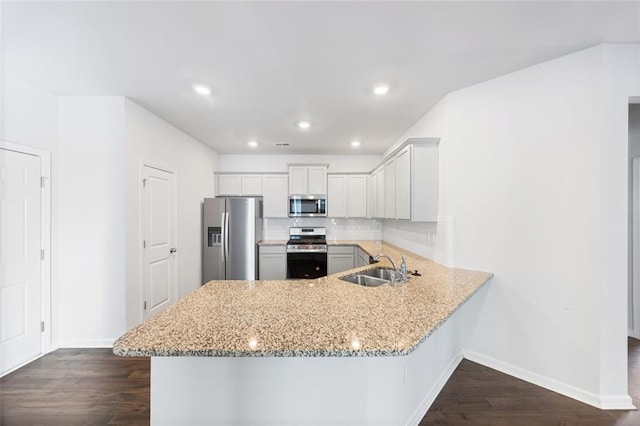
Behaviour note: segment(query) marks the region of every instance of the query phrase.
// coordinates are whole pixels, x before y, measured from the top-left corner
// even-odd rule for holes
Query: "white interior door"
[[[0,375],[40,355],[42,351],[41,318],[42,314],[41,307],[42,290],[41,283],[41,170],[40,158],[36,156],[3,149],[0,149]]]
[[[176,218],[176,181],[173,173],[144,165],[142,169],[143,179],[142,210],[143,262],[142,268],[143,296],[143,307],[145,320],[165,309],[177,300],[177,287]]]

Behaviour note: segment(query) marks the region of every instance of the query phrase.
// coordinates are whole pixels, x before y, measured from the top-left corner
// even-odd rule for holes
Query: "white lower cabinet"
[[[328,249],[327,265],[328,275],[334,274],[352,269],[355,267],[355,246],[329,246]]]
[[[359,247],[356,247],[356,250],[357,254],[355,259],[356,265],[354,266],[359,267],[365,266],[370,264],[369,254],[363,250]]]
[[[287,275],[287,270],[286,245],[275,245],[273,246],[259,246],[259,280],[285,280]]]

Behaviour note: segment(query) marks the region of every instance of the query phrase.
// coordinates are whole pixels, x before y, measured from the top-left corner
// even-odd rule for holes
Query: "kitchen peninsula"
[[[170,308],[127,333],[114,343],[114,353],[123,356],[151,356],[151,423],[199,423],[412,424],[421,418],[461,358],[466,330],[473,325],[473,318],[483,299],[483,285],[492,277],[490,273],[448,268],[424,258],[404,252],[409,270],[418,270],[421,276],[411,276],[407,284],[369,288],[339,280],[343,273],[313,280],[279,281],[213,281],[192,292]],[[399,260],[400,248],[370,240],[332,244],[355,244],[370,254],[383,252]],[[388,266],[386,259],[378,265]],[[371,268],[366,266],[349,272]]]

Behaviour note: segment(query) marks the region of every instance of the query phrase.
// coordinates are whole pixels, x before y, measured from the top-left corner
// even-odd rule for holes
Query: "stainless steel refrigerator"
[[[262,197],[219,197],[204,199],[203,208],[203,229],[204,233],[203,244],[203,283],[213,280],[255,280],[258,276],[258,243],[262,235]]]

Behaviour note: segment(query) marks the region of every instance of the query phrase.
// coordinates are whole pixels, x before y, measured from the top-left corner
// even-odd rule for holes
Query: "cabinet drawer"
[[[334,246],[330,245],[328,248],[328,253],[331,254],[352,254],[353,256],[354,252],[355,246]]]
[[[262,245],[264,246],[259,246],[259,250],[261,254],[285,254],[286,252],[286,246],[284,245]]]

